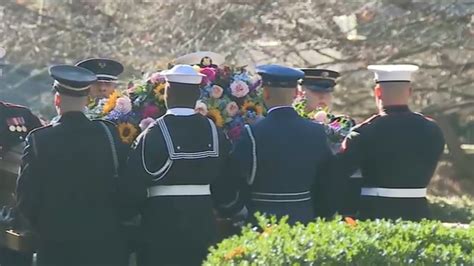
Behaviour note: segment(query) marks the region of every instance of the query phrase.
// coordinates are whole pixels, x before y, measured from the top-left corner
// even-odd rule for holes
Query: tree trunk
[[[461,143],[450,122],[449,116],[442,114],[436,115],[436,120],[438,124],[442,129],[449,152],[452,158],[452,162],[456,172],[459,179],[468,178],[474,178],[474,168],[471,161],[467,155],[461,147]]]

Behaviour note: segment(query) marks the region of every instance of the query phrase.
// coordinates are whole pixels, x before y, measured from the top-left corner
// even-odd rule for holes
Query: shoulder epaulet
[[[356,129],[363,127],[368,125],[376,119],[380,117],[380,114],[376,114],[372,116],[365,120],[361,123],[356,125],[356,126],[353,127],[353,130]]]

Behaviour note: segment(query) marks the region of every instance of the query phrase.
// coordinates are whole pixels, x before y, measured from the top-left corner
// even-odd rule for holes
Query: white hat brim
[[[411,78],[412,73],[418,71],[419,67],[415,65],[370,65],[366,68],[374,73],[374,80],[378,82],[391,81],[411,81],[412,77]]]

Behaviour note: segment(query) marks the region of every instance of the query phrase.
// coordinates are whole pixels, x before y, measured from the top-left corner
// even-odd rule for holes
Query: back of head
[[[84,107],[86,106],[91,84],[97,81],[96,75],[87,69],[81,67],[68,65],[57,65],[49,68],[49,73],[54,80],[53,88],[56,90],[55,103],[59,114],[63,114],[72,111],[84,111]]]
[[[292,103],[296,94],[297,90],[296,88],[292,89],[279,87],[264,87],[264,99],[265,103],[268,107],[283,106],[290,106]]]
[[[178,107],[191,108],[195,107],[196,103],[200,96],[200,89],[199,84],[189,84],[173,82],[169,82],[165,92],[165,98],[166,104],[168,108]]]
[[[295,96],[296,97],[298,81],[304,77],[304,72],[298,69],[280,65],[270,64],[266,65],[261,65],[257,67],[257,73],[262,77],[262,81],[264,88],[264,99],[267,107],[284,106],[291,105]]]
[[[177,107],[192,108],[194,109],[197,101],[200,96],[200,86],[202,79],[204,75],[197,72],[192,66],[188,65],[178,64],[171,69],[161,72],[165,77],[167,81],[168,85],[165,92],[165,99],[167,107],[170,108]]]
[[[394,105],[407,105],[412,92],[411,86],[412,74],[420,68],[416,65],[394,64],[392,65],[370,65],[366,68],[374,73],[374,79],[378,84],[375,88],[376,104],[380,107]]]
[[[56,97],[58,97],[60,101],[57,101],[57,106],[59,109],[59,113],[63,114],[69,112],[83,111],[86,106],[88,101],[88,97],[86,96],[73,96],[61,93],[57,93]]]
[[[387,106],[388,105],[407,105],[409,101],[411,94],[411,83],[407,82],[383,82],[378,84],[381,91],[380,96],[383,105]]]

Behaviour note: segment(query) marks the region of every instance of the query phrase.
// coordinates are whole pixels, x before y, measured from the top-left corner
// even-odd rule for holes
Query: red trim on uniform
[[[382,114],[376,114],[370,117],[354,127],[353,130],[354,130],[370,123],[377,118],[384,115],[384,114],[380,113]]]

